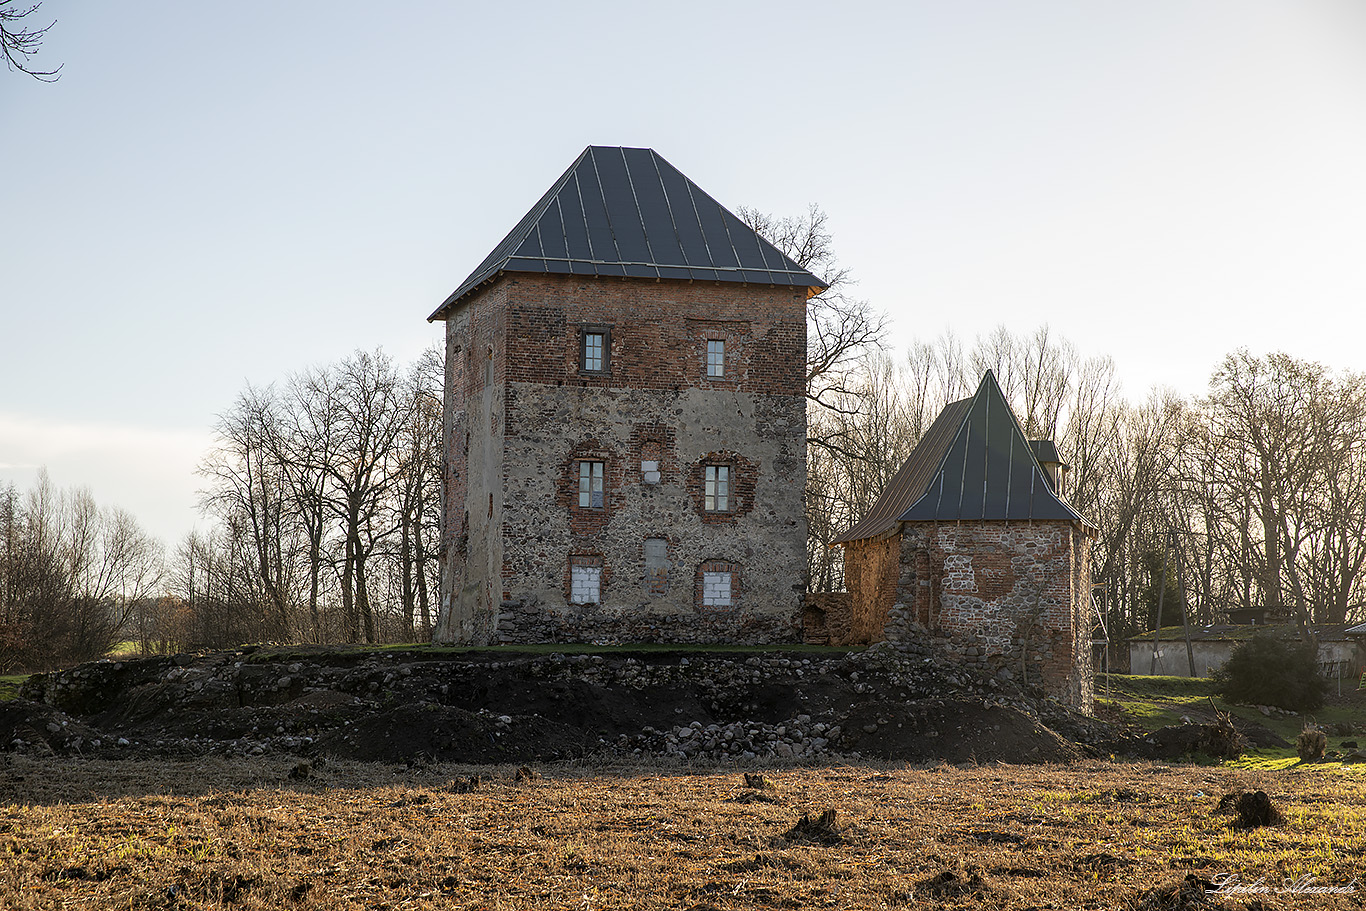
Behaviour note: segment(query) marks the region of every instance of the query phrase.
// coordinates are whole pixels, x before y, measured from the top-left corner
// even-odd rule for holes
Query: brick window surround
[[[600,375],[610,373],[611,339],[611,329],[606,326],[585,326],[580,329],[579,342],[579,369],[581,373]]]
[[[605,463],[601,461],[586,461],[578,461],[578,489],[577,504],[580,508],[595,509],[605,509]]]
[[[603,562],[601,556],[589,555],[575,555],[570,557],[568,601],[572,604],[594,604],[601,603],[601,593],[603,577]]]

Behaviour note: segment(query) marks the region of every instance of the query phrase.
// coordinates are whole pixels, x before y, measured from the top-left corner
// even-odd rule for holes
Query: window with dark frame
[[[580,358],[580,370],[586,373],[608,373],[610,358],[610,330],[605,327],[587,327],[581,331]]]
[[[730,512],[730,467],[725,465],[706,465],[704,469],[704,511],[709,512]]]
[[[723,378],[725,374],[725,340],[707,340],[707,352],[706,373],[709,378]]]
[[[605,505],[605,463],[600,461],[580,461],[579,469],[578,505],[582,508],[602,509]]]

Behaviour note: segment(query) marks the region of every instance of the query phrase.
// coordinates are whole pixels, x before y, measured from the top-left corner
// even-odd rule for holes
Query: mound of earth
[[[34,750],[104,756],[177,757],[207,754],[327,756],[375,761],[529,762],[589,755],[660,756],[707,762],[871,757],[918,762],[1056,762],[1095,752],[1086,744],[1113,741],[1116,731],[1004,679],[972,671],[919,644],[880,645],[858,653],[815,657],[799,652],[610,651],[599,654],[539,654],[480,651],[244,648],[239,651],[100,662],[28,679],[16,701],[0,705],[0,750]]]

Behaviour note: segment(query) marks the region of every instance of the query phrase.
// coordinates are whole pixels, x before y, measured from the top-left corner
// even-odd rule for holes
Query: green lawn
[[[8,701],[17,697],[19,688],[26,679],[28,675],[0,675],[0,701]]]
[[[1241,758],[1225,765],[1242,768],[1280,769],[1300,765],[1293,743],[1307,721],[1326,727],[1339,722],[1366,726],[1366,693],[1345,689],[1340,700],[1334,691],[1330,703],[1313,712],[1298,715],[1264,714],[1254,707],[1228,704],[1215,694],[1213,682],[1207,678],[1111,674],[1108,697],[1104,675],[1097,677],[1097,706],[1118,710],[1125,720],[1147,730],[1155,730],[1166,725],[1181,723],[1182,716],[1208,715],[1211,706],[1240,718],[1262,724],[1292,744],[1289,748],[1266,748],[1251,750]],[[1338,736],[1329,734],[1329,749],[1345,753],[1353,749],[1340,746],[1344,740],[1366,743],[1366,735]],[[1311,767],[1320,768],[1336,766],[1366,771],[1366,767],[1329,763],[1313,763]]]

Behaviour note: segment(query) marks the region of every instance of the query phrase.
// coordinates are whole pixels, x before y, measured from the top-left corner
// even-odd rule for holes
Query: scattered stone
[[[1192,873],[1188,873],[1183,880],[1177,883],[1149,890],[1139,895],[1138,911],[1204,911],[1224,906],[1210,899],[1210,893],[1217,889],[1213,883]]]
[[[978,870],[974,868],[962,873],[956,873],[951,870],[945,870],[934,876],[916,883],[915,891],[920,894],[937,899],[953,898],[975,893],[980,893],[988,891],[989,886]]]

